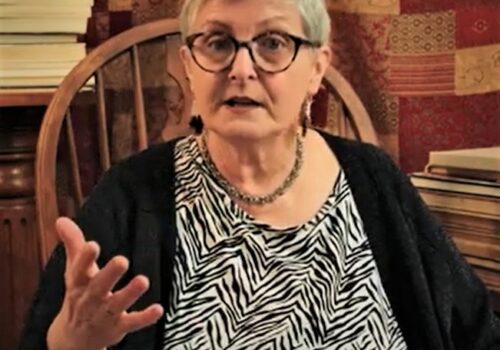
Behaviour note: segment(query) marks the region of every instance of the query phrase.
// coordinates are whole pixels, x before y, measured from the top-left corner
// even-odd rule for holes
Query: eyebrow
[[[220,27],[226,30],[231,31],[232,27],[226,23],[216,20],[208,20],[208,21],[204,23],[202,27],[211,26]]]
[[[263,27],[269,26],[270,24],[274,24],[279,23],[286,24],[286,18],[285,16],[277,15],[258,22],[256,26],[259,29]],[[203,27],[212,26],[217,27],[230,32],[234,32],[232,26],[224,22],[215,19],[211,20],[210,19],[201,26]],[[287,29],[292,29],[287,26],[286,25]]]
[[[274,24],[276,22],[281,23],[285,23],[287,18],[284,16],[280,15],[276,15],[276,16],[271,17],[261,21],[257,24],[257,27],[260,27],[265,26],[270,24]]]

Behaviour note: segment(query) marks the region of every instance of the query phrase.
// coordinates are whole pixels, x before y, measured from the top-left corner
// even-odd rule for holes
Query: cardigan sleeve
[[[53,252],[43,272],[29,312],[26,320],[19,348],[23,350],[38,350],[47,349],[46,340],[48,329],[61,308],[65,292],[64,276],[66,260],[64,247],[60,242]],[[120,248],[121,239],[117,236],[115,224],[116,211],[113,203],[119,203],[124,198],[124,193],[117,184],[115,173],[111,172],[104,176],[84,205],[80,210],[75,220],[84,233],[87,240],[94,240],[100,244],[101,252],[98,263],[102,267]]]
[[[418,247],[424,264],[428,267],[426,271],[431,292],[435,300],[436,308],[446,329],[442,330],[446,333],[444,338],[448,340],[451,349],[462,350],[489,350],[500,349],[500,320],[494,313],[490,304],[487,290],[482,282],[476,275],[471,267],[465,260],[441,225],[427,207],[406,175],[399,170],[391,163],[395,181],[395,185],[401,205],[410,225],[417,234]],[[444,261],[444,263],[435,263],[435,261]]]
[[[152,147],[117,164],[104,174],[79,212],[75,220],[85,235],[86,240],[96,241],[101,247],[97,264],[102,267],[114,256],[123,255],[131,261],[130,268],[114,288],[121,289],[132,279],[134,273],[140,273],[150,277],[151,285],[148,291],[139,299],[134,307],[146,306],[153,302],[158,302],[160,298],[160,271],[163,266],[159,261],[159,234],[167,234],[171,239],[168,252],[173,260],[173,251],[175,244],[175,233],[172,228],[175,222],[175,209],[173,193],[174,171],[173,152],[176,140]],[[65,292],[64,275],[66,260],[64,246],[58,245],[48,262],[40,282],[27,318],[19,350],[46,350],[46,334],[52,322],[61,308]],[[148,345],[154,340],[155,327],[148,327],[127,338],[130,343],[129,349],[137,348],[135,344],[141,344],[141,349],[148,349]],[[158,322],[156,329],[161,330],[161,322]],[[112,348],[123,348],[121,343]],[[164,262],[169,267],[170,259]],[[169,274],[167,270],[166,275],[168,280]]]

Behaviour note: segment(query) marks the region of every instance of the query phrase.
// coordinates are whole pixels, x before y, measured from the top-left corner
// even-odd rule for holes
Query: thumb
[[[73,220],[66,217],[61,217],[56,220],[55,228],[58,234],[64,245],[67,257],[68,263],[72,262],[77,255],[78,251],[81,250],[85,243],[85,239],[83,233]]]

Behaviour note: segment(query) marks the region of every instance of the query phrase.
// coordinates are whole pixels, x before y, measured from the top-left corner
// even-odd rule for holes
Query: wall
[[[500,145],[500,2],[494,0],[328,0],[329,12],[332,18],[332,47],[334,51],[334,64],[351,82],[365,104],[373,120],[383,146],[406,172],[421,170],[427,162],[428,151],[435,150]],[[180,0],[95,0],[94,13],[85,39],[92,47],[111,36],[132,26],[159,18],[177,16]]]
[[[350,80],[360,95],[371,115],[384,146],[407,172],[421,170],[426,165],[429,150],[449,149],[499,145],[500,139],[500,1],[492,0],[328,0],[330,12],[333,22],[333,46],[336,58],[334,63]]]

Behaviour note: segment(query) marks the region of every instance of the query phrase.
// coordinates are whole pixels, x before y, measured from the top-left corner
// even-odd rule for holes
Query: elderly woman
[[[404,175],[375,147],[329,136],[308,128],[309,106],[330,61],[328,16],[323,0],[187,0],[180,15],[185,44],[180,53],[189,78],[199,116],[193,121],[198,134],[160,145],[119,164],[106,174],[76,218],[78,226],[68,219],[59,219],[57,228],[63,243],[55,250],[44,275],[23,338],[23,349],[169,349],[500,349],[500,323],[489,307],[486,291],[431,216]]]

